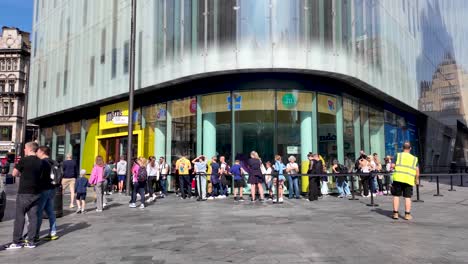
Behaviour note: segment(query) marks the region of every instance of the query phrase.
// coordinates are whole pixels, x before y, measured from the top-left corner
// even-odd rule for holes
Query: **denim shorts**
[[[86,193],[77,193],[76,196],[76,200],[86,200]]]

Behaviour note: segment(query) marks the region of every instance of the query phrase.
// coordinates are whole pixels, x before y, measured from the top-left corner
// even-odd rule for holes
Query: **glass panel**
[[[274,111],[275,93],[272,89],[267,91],[256,91],[234,92],[235,128],[236,137],[235,148],[236,158],[243,160],[247,159],[250,152],[254,150],[257,151],[264,161],[273,160],[274,156],[274,147],[272,143],[274,142]]]
[[[296,162],[300,165],[301,160],[305,159],[305,155],[301,155],[301,153],[307,153],[311,151],[312,143],[311,139],[312,131],[312,98],[313,94],[310,92],[301,92],[292,90],[294,91],[277,91],[277,120],[278,124],[277,135],[277,153],[284,158],[283,162],[287,163],[287,157],[292,155],[296,157]]]
[[[221,155],[225,156],[227,161],[231,160],[232,146],[232,135],[231,120],[232,122],[231,112],[230,93],[222,93],[218,94],[215,94],[203,96],[201,101],[203,129],[203,144],[202,153],[207,156],[208,159],[215,155]]]
[[[384,116],[383,112],[373,108],[369,108],[369,128],[371,153],[377,153],[381,160],[385,154],[384,146],[385,148],[384,139]]]
[[[196,128],[197,124],[196,120],[197,102],[196,98],[186,98],[186,99],[171,101],[168,104],[172,118],[172,138],[171,142],[172,156],[171,160],[174,162],[184,154],[189,159],[196,156]]]
[[[63,161],[65,156],[65,126],[63,125],[59,125],[61,126],[57,126],[53,129],[56,135],[56,140],[57,142],[55,146],[56,148],[56,155],[55,159],[59,162]]]
[[[324,158],[327,168],[330,167],[334,159],[337,159],[337,140],[336,132],[337,134],[336,123],[336,97],[331,95],[319,94],[317,99],[318,117],[318,125],[319,147],[319,154]]]
[[[359,108],[359,105],[348,98],[344,97],[343,100],[343,118],[344,136],[343,134],[344,142],[344,147],[343,145],[345,161],[344,164],[351,171],[354,166],[354,160],[356,159],[355,154],[355,143],[354,132],[355,134],[354,126],[355,118],[354,114],[355,112],[355,108]]]

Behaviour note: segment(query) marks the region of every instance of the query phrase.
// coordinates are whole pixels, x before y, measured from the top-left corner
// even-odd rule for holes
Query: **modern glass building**
[[[35,0],[33,35],[32,63],[28,114],[30,119],[41,127],[40,142],[52,146],[53,158],[60,159],[67,153],[72,153],[89,172],[96,154],[114,160],[126,151],[127,127],[115,116],[132,116],[135,122],[134,155],[165,156],[170,163],[183,153],[192,158],[199,154],[209,156],[224,155],[231,161],[256,149],[264,160],[272,160],[275,154],[296,156],[299,161],[305,161],[307,152],[319,152],[329,164],[335,159],[350,166],[360,150],[381,155],[395,155],[405,141],[411,141],[422,165],[448,165],[452,158],[458,130],[426,113],[426,100],[421,100],[422,90],[448,55],[466,57],[463,48],[467,34],[454,34],[464,22],[464,16],[456,10],[466,10],[466,1],[408,0],[138,0],[136,35],[136,110],[128,114],[130,11],[131,0],[92,1],[88,0]],[[466,104],[467,96],[457,102],[445,102],[446,109]],[[462,97],[466,89],[453,89],[453,97]],[[461,127],[467,124],[463,117],[456,119]],[[450,82],[442,71],[441,80]]]

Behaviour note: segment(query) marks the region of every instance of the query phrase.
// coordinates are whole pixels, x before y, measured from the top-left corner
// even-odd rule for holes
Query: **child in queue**
[[[277,185],[276,184],[276,181],[279,180],[278,193],[278,200],[273,200],[273,203],[280,202],[278,203],[283,203],[283,188],[285,180],[285,176],[283,174],[284,169],[285,171],[286,166],[283,164],[282,159],[280,155],[276,155],[275,157],[275,161],[274,170],[278,173],[278,177],[273,180],[273,184]]]

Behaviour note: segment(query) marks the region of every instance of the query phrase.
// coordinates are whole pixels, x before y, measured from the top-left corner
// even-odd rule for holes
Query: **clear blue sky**
[[[0,0],[0,27],[7,26],[20,28],[22,31],[31,32],[32,28],[33,12],[33,0]]]

